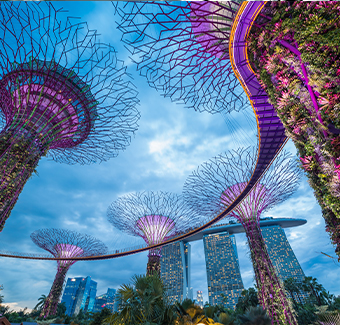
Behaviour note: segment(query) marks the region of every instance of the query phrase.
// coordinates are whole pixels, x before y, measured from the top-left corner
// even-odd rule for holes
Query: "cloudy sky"
[[[39,175],[30,179],[24,189],[0,237],[0,249],[21,252],[46,253],[32,243],[29,235],[37,229],[53,227],[64,228],[89,234],[100,239],[112,250],[141,243],[140,239],[124,235],[115,230],[106,219],[106,209],[118,196],[137,191],[150,190],[156,191],[160,190],[180,193],[186,177],[201,163],[226,150],[236,148],[240,143],[245,146],[256,143],[255,131],[245,121],[245,114],[234,114],[232,118],[236,131],[231,132],[222,116],[195,112],[163,98],[154,90],[148,87],[146,81],[135,72],[135,67],[128,58],[129,54],[120,42],[121,34],[116,29],[114,11],[111,2],[55,2],[56,7],[64,7],[74,16],[78,16],[88,22],[90,29],[97,29],[101,36],[101,41],[108,42],[117,49],[119,58],[125,61],[139,91],[141,117],[138,130],[132,139],[131,145],[116,158],[104,163],[83,166],[79,165],[63,165],[43,157],[38,168]],[[289,200],[269,211],[264,216],[305,218],[308,224],[286,230],[287,237],[306,275],[315,277],[332,293],[339,295],[340,289],[338,283],[339,264],[320,252],[335,256],[334,249],[326,232],[320,209],[304,176],[298,191]],[[17,310],[24,307],[33,308],[41,294],[48,294],[56,272],[56,261],[32,261],[16,259],[0,258],[0,282],[4,287],[5,303]],[[106,292],[107,288],[117,288],[122,284],[128,282],[133,275],[145,273],[147,260],[147,252],[118,259],[90,262],[78,262],[72,266],[68,274],[69,277],[89,276],[98,283],[98,295]],[[205,302],[207,299],[207,290],[205,264],[202,242],[193,242],[192,247],[192,284],[194,292],[203,290]],[[253,273],[247,249],[244,235],[237,235],[238,252],[243,280],[246,288],[253,285]],[[290,141],[286,147],[294,154],[297,152]],[[236,142],[235,138],[242,139]]]

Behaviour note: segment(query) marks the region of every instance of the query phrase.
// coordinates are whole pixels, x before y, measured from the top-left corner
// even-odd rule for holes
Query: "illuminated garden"
[[[188,1],[37,2],[0,2],[0,325],[34,324],[109,325],[123,324],[166,325],[196,324],[253,325],[340,325],[340,289],[338,282],[340,255],[340,124],[339,116],[340,82],[339,2]],[[208,271],[208,263],[215,263],[220,279],[215,279]],[[192,292],[206,287],[201,302]]]

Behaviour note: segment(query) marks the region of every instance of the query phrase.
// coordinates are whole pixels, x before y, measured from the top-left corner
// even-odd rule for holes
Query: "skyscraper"
[[[202,309],[204,305],[203,304],[203,292],[201,291],[197,291],[197,296],[196,301],[198,305],[199,305]]]
[[[228,308],[235,308],[240,294],[244,288],[240,272],[238,258],[237,254],[235,237],[226,231],[216,234],[209,234],[203,236],[207,275],[209,302],[209,304],[214,305],[221,304]],[[227,301],[223,301],[221,294],[225,295]]]
[[[101,295],[96,297],[95,300],[93,311],[94,312],[100,312],[103,308],[107,308],[111,310],[112,313],[114,310],[114,305],[116,289],[114,289],[108,288],[107,293]]]
[[[279,225],[273,225],[261,227],[261,231],[267,247],[268,253],[273,264],[275,268],[277,274],[281,281],[283,281],[290,277],[294,278],[298,282],[302,282],[305,276],[303,271],[288,241],[284,231]]]
[[[81,309],[85,312],[94,310],[93,309],[96,296],[97,286],[97,282],[93,281],[89,276],[85,278],[80,277],[74,278],[68,278],[62,298],[61,302],[65,303],[66,309],[66,314],[70,316],[74,314],[77,315]]]
[[[243,286],[238,263],[238,256],[234,234],[243,233],[244,229],[241,224],[232,221],[227,224],[220,224],[211,227],[186,239],[189,242],[203,239],[207,269],[209,300],[209,304],[218,304],[222,302],[221,292],[227,296],[228,303],[226,305],[230,308],[234,308],[243,289]],[[289,277],[293,277],[298,281],[302,281],[305,276],[288,241],[283,228],[287,228],[299,226],[305,224],[306,220],[301,219],[281,218],[277,218],[267,217],[260,220],[261,231],[267,246],[268,253],[277,272],[279,278],[283,281]],[[187,243],[176,243],[165,246],[162,250],[161,267],[161,275],[163,280],[169,288],[169,295],[172,301],[181,301],[190,295],[188,295],[190,284],[190,245]],[[183,273],[183,264],[186,271]],[[181,244],[183,248],[181,254]]]
[[[181,242],[176,242],[176,243],[167,245],[162,248],[161,255],[161,277],[163,281],[167,288],[167,295],[171,302],[180,301],[180,302],[187,298],[192,298],[190,293],[190,270],[191,248],[190,244]]]

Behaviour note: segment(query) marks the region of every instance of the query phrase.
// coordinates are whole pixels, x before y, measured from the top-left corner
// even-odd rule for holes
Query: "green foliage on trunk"
[[[286,130],[286,134],[293,140],[299,152],[300,160],[322,210],[326,223],[326,229],[329,233],[340,260],[340,137],[333,128],[340,129],[340,21],[339,16],[340,4],[336,2],[310,2],[296,1],[294,2],[268,2],[266,16],[272,17],[271,21],[259,16],[256,24],[252,28],[248,42],[249,50],[249,58],[258,80],[267,94]],[[308,78],[308,83],[317,102],[319,113],[316,112],[303,70],[304,65]],[[282,40],[297,48],[301,55],[301,59],[289,49],[281,44]],[[259,27],[259,23],[266,26]]]

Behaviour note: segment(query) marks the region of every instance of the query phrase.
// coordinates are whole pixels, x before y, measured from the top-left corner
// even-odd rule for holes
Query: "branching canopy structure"
[[[289,303],[282,288],[269,257],[260,229],[259,222],[261,213],[288,198],[297,187],[301,173],[292,157],[287,152],[281,152],[268,170],[247,196],[233,211],[229,216],[235,218],[244,226],[251,254],[259,295],[259,299],[263,307],[267,309],[272,319],[273,324],[297,324]],[[214,158],[200,166],[196,172],[189,176],[184,186],[184,197],[188,204],[201,215],[214,215],[234,201],[244,189],[251,176],[256,160],[256,148],[249,149],[239,149]]]
[[[38,230],[32,233],[31,236],[32,241],[38,246],[50,252],[54,257],[59,258],[66,257],[64,258],[91,256],[104,255],[107,251],[107,247],[100,241],[88,235],[79,234],[79,233],[68,230],[50,228],[52,229],[44,229]],[[46,317],[50,315],[55,315],[57,310],[57,306],[61,295],[66,275],[69,269],[75,262],[71,260],[58,260],[58,270],[42,311],[40,316]]]
[[[192,209],[187,206],[180,195],[165,192],[141,192],[127,195],[119,198],[108,207],[108,220],[117,228],[131,235],[142,237],[148,245],[152,245],[161,243],[171,236],[195,226],[199,221]],[[160,249],[151,249],[149,252],[149,259],[147,269],[147,274],[160,273]]]
[[[96,33],[88,29],[86,24],[77,22],[70,18],[61,19],[59,11],[55,9],[51,3],[3,2],[0,6],[0,121],[4,126],[0,134],[0,230],[1,231],[23,187],[37,166],[39,159],[46,154],[54,160],[71,164],[77,163],[84,164],[103,161],[115,156],[129,144],[131,136],[136,129],[139,114],[135,107],[137,103],[136,92],[127,75],[122,62],[117,59],[115,50],[110,46],[98,42]]]
[[[141,74],[147,77],[149,84],[157,89],[165,96],[182,102],[198,111],[208,111],[212,113],[238,111],[250,104],[247,99],[232,69],[229,59],[229,38],[233,20],[239,6],[239,1],[212,2],[208,1],[188,1],[176,2],[156,1],[139,1],[137,2],[128,2],[123,5],[116,5],[121,20],[119,27],[123,34],[122,40],[126,43],[138,65]]]

